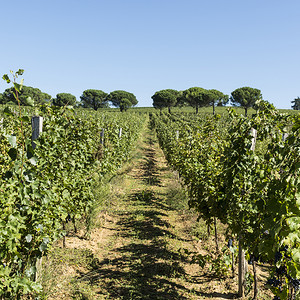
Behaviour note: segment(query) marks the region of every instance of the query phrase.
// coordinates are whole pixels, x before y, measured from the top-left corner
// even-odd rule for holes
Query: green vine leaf
[[[11,81],[8,75],[6,74],[4,75],[3,75],[2,79],[4,80],[9,84]]]
[[[18,153],[17,149],[15,148],[11,148],[8,152],[8,154],[13,162],[14,161],[17,159]]]
[[[14,114],[9,107],[5,107],[5,109],[3,111],[4,114],[8,116],[14,116]]]
[[[15,73],[20,76],[23,75],[24,71],[24,69],[20,69]]]
[[[6,137],[8,138],[7,139],[10,144],[12,147],[16,147],[17,145],[17,137],[14,135],[10,135]]]
[[[25,238],[28,244],[29,243],[32,241],[32,236],[33,235],[29,234],[28,235],[27,234]]]

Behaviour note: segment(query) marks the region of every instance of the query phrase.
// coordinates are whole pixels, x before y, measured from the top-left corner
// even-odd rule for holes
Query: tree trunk
[[[245,109],[245,116],[247,117],[248,108],[246,106]]]
[[[196,114],[198,114],[198,104],[196,107]]]
[[[216,250],[218,253],[219,251],[218,239],[217,230],[217,220],[215,216],[214,218],[214,222],[215,236]]]
[[[213,115],[215,115],[215,102],[213,100]]]
[[[254,282],[254,296],[253,298],[254,300],[257,299],[258,293],[257,278],[256,267],[256,263],[254,259],[253,261],[253,266]]]
[[[66,248],[66,239],[64,234],[63,239],[63,248]],[[65,222],[63,222],[63,229],[65,232]]]
[[[234,253],[232,253],[232,277],[234,277],[235,271],[235,264],[234,266],[235,262]]]
[[[168,109],[169,114],[171,114],[171,108],[169,106]]]
[[[72,219],[74,230],[75,233],[77,233],[77,230],[75,218],[74,216]]]

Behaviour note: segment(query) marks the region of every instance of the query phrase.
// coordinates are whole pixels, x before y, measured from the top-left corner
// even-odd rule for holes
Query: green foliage
[[[125,111],[132,106],[132,104],[130,100],[125,98],[123,98],[120,102],[120,108],[121,112],[124,111]]]
[[[222,251],[216,254],[209,254],[203,255],[199,253],[195,254],[192,255],[191,259],[193,263],[197,263],[201,268],[203,268],[208,265],[208,267],[209,271],[213,273],[216,277],[224,278],[229,276],[231,266],[232,262],[231,257],[232,253],[227,249],[223,247]],[[187,250],[186,252],[185,250],[186,254],[190,254]],[[236,248],[234,251],[236,252]]]
[[[170,108],[176,105],[179,94],[179,92],[175,90],[171,89],[164,89],[166,90],[161,90],[156,92],[151,98],[153,99],[153,107],[161,109],[165,107],[167,107],[169,110],[169,114],[170,112]]]
[[[108,102],[106,99],[106,98],[108,94],[102,91],[103,90],[88,89],[90,90],[85,90],[80,98],[81,98],[81,102],[83,107],[86,108],[91,108],[95,110],[102,108],[108,107]]]
[[[215,105],[220,106],[226,105],[228,103],[229,99],[228,95],[225,95],[221,92],[217,90],[213,89],[209,90],[208,90],[204,97],[206,98],[206,102],[207,102],[213,106],[213,114],[215,114]]]
[[[9,142],[4,133],[0,127],[0,178],[8,171],[10,162],[10,158],[8,154],[9,150],[10,150],[9,143]],[[0,123],[1,128],[3,124],[4,123]]]
[[[291,101],[293,105],[292,104],[292,109],[295,110],[300,110],[300,97],[295,98],[293,101]]]
[[[44,116],[43,131],[35,142],[36,148],[32,148],[30,118],[22,114],[21,106],[18,113],[6,107],[4,112],[5,118],[0,130],[0,210],[0,299],[20,299],[21,295],[32,295],[41,291],[41,286],[36,280],[38,272],[37,263],[39,258],[47,253],[54,241],[65,235],[65,223],[71,220],[79,219],[83,220],[88,218],[89,211],[94,202],[93,185],[93,175],[96,171],[101,180],[107,174],[113,174],[128,156],[131,147],[137,136],[142,123],[146,119],[137,114],[129,116],[115,115],[110,117],[106,115],[97,116],[78,112],[77,117],[73,110],[58,107],[43,105],[37,113]],[[105,128],[104,141],[100,141],[100,131]],[[122,136],[119,135],[119,127],[122,127]],[[16,100],[20,100],[16,91]]]
[[[33,106],[33,104],[40,104],[51,101],[51,96],[46,93],[40,92],[42,91],[37,88],[29,87],[23,85],[19,92],[17,90],[19,100],[21,105],[28,105]],[[17,104],[18,104],[15,93],[15,87],[12,87],[5,90],[2,96],[2,100],[0,97],[1,104],[6,104],[10,102]],[[34,103],[31,102],[34,101]]]
[[[53,105],[62,107],[63,106],[74,106],[76,103],[76,97],[73,95],[69,93],[60,93],[55,96],[57,97],[52,100]]]
[[[193,87],[183,91],[182,96],[189,105],[196,108],[196,113],[198,113],[199,106],[200,107],[201,107],[209,105],[210,99],[208,99],[207,94],[207,90],[204,89],[199,87]]]
[[[259,100],[255,102],[253,106],[253,110],[254,108],[257,112],[265,109],[274,109],[275,111],[275,106],[274,108],[273,104],[272,104],[265,100]]]
[[[254,280],[253,275],[251,273],[247,272],[245,275],[245,294],[246,296],[250,293],[253,286]]]
[[[245,114],[247,117],[247,111],[249,108],[254,106],[255,102],[262,99],[262,95],[260,90],[258,89],[253,88],[249,87],[243,87],[235,90],[231,93],[230,102],[234,105],[240,106],[244,108],[245,110]]]
[[[125,110],[130,107],[135,106],[138,102],[134,94],[131,93],[126,91],[121,90],[117,90],[112,92],[107,96],[107,101],[110,101],[114,107],[119,107],[122,112],[125,108]]]

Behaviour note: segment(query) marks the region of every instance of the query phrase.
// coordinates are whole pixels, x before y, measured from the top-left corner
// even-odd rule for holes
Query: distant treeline
[[[32,106],[40,104],[49,103],[58,106],[73,106],[86,108],[90,108],[97,110],[100,108],[106,108],[112,105],[121,109],[121,111],[125,111],[129,108],[135,106],[138,102],[134,94],[123,90],[117,90],[108,94],[101,90],[91,89],[85,90],[80,97],[80,101],[77,101],[76,97],[69,93],[58,93],[55,98],[37,88],[26,86],[23,85],[18,93],[13,87],[6,89],[0,96],[0,104],[18,104],[28,106]]]
[[[223,93],[215,89],[206,89],[199,87],[192,87],[183,91],[179,91],[172,89],[166,89],[155,92],[152,97],[153,103],[153,107],[159,109],[167,108],[171,112],[172,107],[193,107],[197,114],[200,107],[207,107],[211,106],[214,114],[216,106],[222,107],[229,104],[242,107],[245,111],[246,116],[249,108],[257,109],[257,103],[264,101],[260,90],[255,88],[247,87],[242,87],[233,91],[230,96]],[[50,103],[57,106],[64,106],[68,105],[96,110],[100,108],[108,108],[111,106],[119,108],[121,111],[125,111],[129,108],[136,106],[139,102],[134,94],[123,90],[117,90],[110,93],[95,89],[88,89],[84,91],[80,97],[80,101],[77,101],[76,97],[69,93],[58,93],[55,98],[37,88],[27,86],[23,86],[18,94],[20,105],[32,106],[45,103]],[[17,104],[16,96],[14,87],[6,89],[3,93],[0,93],[0,104]],[[298,97],[291,101],[293,110],[300,110],[300,98]]]

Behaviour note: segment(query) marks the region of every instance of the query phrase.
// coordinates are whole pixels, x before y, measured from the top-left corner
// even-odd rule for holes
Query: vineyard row
[[[228,116],[190,116],[163,114],[151,114],[152,126],[156,128],[160,144],[170,165],[178,172],[189,194],[189,206],[197,212],[208,224],[212,224],[218,219],[228,227],[228,238],[230,247],[236,246],[240,249],[239,288],[239,295],[243,297],[245,290],[245,273],[241,255],[244,250],[247,260],[253,265],[255,296],[257,295],[256,263],[267,263],[271,265],[270,274],[267,284],[278,299],[293,299],[299,294],[300,280],[300,206],[299,184],[300,150],[300,115],[290,116],[281,114],[269,104],[263,104],[259,111],[250,118],[237,115],[234,110],[230,111]],[[256,132],[255,144],[252,132]]]

